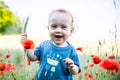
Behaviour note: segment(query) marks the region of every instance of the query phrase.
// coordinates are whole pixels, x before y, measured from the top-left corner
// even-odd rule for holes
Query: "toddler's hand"
[[[71,73],[75,75],[76,74],[80,72],[80,68],[79,70],[78,66],[75,65],[73,60],[69,58],[65,58],[67,59],[64,59],[64,61],[70,72]]]
[[[23,45],[24,49],[34,49],[34,42],[31,40],[27,39],[27,34],[22,34],[21,37],[21,44]]]
[[[74,63],[72,59],[68,58],[64,59],[65,64],[67,65],[68,69],[72,69],[74,67]]]
[[[21,37],[21,43],[25,40],[27,40],[27,34],[22,34]]]

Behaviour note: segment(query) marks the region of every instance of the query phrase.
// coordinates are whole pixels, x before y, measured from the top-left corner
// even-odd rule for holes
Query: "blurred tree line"
[[[19,16],[13,15],[15,14],[11,11],[10,11],[8,6],[1,0],[0,1],[0,35],[5,35],[16,34],[20,34],[22,31],[22,23],[18,17]]]

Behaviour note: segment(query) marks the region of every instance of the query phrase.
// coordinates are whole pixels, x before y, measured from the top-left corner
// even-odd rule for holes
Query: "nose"
[[[55,32],[61,32],[62,30],[60,26],[58,26],[55,30]]]

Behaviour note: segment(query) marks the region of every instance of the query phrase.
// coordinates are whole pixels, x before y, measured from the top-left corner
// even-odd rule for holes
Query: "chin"
[[[59,46],[59,45],[63,45],[60,43],[54,43]]]
[[[62,43],[60,42],[55,42],[56,45],[62,45]]]

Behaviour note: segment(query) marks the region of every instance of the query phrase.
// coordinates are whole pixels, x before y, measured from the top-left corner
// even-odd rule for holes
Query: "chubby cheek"
[[[70,31],[66,31],[65,33],[64,31],[64,36],[65,34],[67,38],[68,37],[72,34],[71,33]]]
[[[52,39],[54,36],[54,31],[49,31],[49,34]]]

